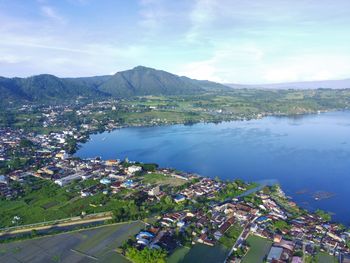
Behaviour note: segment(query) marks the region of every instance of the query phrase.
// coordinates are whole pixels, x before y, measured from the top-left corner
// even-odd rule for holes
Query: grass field
[[[131,223],[125,223],[106,226],[93,229],[85,230],[29,240],[4,244],[0,244],[0,262],[12,263],[19,262],[29,262],[36,263],[43,262],[47,263],[56,262],[65,262],[69,263],[88,262],[117,262],[123,263],[130,262],[121,255],[115,252],[115,249],[121,245],[129,236],[137,233],[144,225],[140,222],[135,222]]]
[[[142,182],[145,184],[152,184],[163,185],[178,186],[182,185],[187,182],[187,181],[173,177],[170,176],[157,173],[152,173],[150,174],[145,174]]]
[[[260,237],[254,236],[249,236],[247,240],[250,246],[250,249],[245,257],[243,258],[242,263],[253,263],[251,262],[258,263],[262,263],[264,259],[264,258],[268,253],[272,245],[272,242],[266,239]]]
[[[190,249],[186,247],[182,247],[177,249],[168,257],[167,262],[170,263],[174,263],[183,262],[184,259],[187,254],[190,250]]]
[[[227,230],[227,232],[221,237],[220,241],[226,248],[231,249],[237,240],[240,234],[242,233],[243,229],[240,225],[236,224],[232,226]]]
[[[195,244],[185,256],[182,261],[178,262],[185,263],[201,263],[206,262],[210,263],[219,262],[223,262],[225,259],[229,251],[228,249],[221,245],[217,245],[213,247],[212,247],[205,245],[199,244]]]

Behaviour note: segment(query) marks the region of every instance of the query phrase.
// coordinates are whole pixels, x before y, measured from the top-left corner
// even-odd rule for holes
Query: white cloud
[[[337,79],[349,77],[350,67],[350,57],[336,54],[307,54],[293,57],[289,57],[276,63],[272,63],[268,65],[262,74],[263,80],[266,82],[286,82],[301,81],[322,80]]]
[[[345,44],[350,41],[349,26],[349,17],[346,12],[349,2],[337,0],[337,5],[330,2],[326,5],[312,1],[290,4],[285,1],[275,0],[253,1],[229,0],[195,0],[191,1],[139,0],[137,5],[124,1],[108,1],[108,4],[90,0],[66,0],[61,2],[50,0],[37,0],[36,5],[8,5],[0,10],[0,75],[29,75],[47,72],[63,76],[74,76],[104,74],[126,69],[141,64],[200,79],[208,79],[221,82],[256,83],[345,78],[350,75],[350,48]],[[27,8],[32,8],[29,13]]]
[[[230,82],[235,79],[238,81],[247,81],[251,79],[251,65],[258,65],[264,56],[264,51],[252,44],[237,45],[228,43],[229,44],[220,45],[215,48],[213,54],[209,59],[193,62],[183,65],[181,70],[177,71],[182,75],[186,75],[193,78],[200,79],[205,79],[225,83]]]
[[[31,58],[29,57],[18,56],[11,54],[0,54],[0,63],[16,64],[19,63],[27,61]]]
[[[277,56],[269,50],[263,47],[259,47],[254,44],[243,44],[239,45],[229,44],[216,46],[211,56],[207,59],[199,60],[182,65],[175,71],[181,75],[185,75],[197,79],[206,79],[223,83],[254,84],[287,82],[321,80],[337,79],[348,78],[350,70],[350,56],[336,53],[330,54],[326,54],[320,51],[314,52],[295,54],[286,54]]]
[[[140,0],[139,5],[140,3],[140,8],[139,12],[140,18],[139,24],[147,30],[146,34],[147,33],[151,34],[156,32],[159,28],[163,26],[163,23],[166,18],[170,15],[170,12],[165,8],[164,3],[162,0]]]
[[[62,23],[66,23],[66,19],[62,16],[58,14],[54,7],[46,5],[44,5],[40,7],[42,14],[46,17],[56,22]]]
[[[197,41],[200,36],[202,32],[209,23],[213,21],[216,16],[216,10],[219,4],[217,1],[213,0],[196,0],[195,3],[194,7],[191,13],[190,14],[191,26],[185,36],[186,40],[190,42],[194,42]]]

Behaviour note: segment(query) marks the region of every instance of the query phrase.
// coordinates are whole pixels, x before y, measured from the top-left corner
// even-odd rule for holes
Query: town
[[[0,188],[2,207],[0,224],[2,229],[42,222],[44,217],[48,221],[74,216],[84,217],[99,212],[113,212],[113,222],[152,218],[141,231],[127,240],[117,251],[135,263],[146,253],[152,258],[163,260],[183,247],[190,248],[196,244],[202,244],[210,248],[219,245],[226,248],[225,262],[311,262],[321,255],[330,255],[342,262],[349,262],[350,233],[345,226],[332,222],[328,214],[321,211],[311,213],[300,208],[285,196],[279,185],[262,186],[237,179],[233,181],[223,181],[160,167],[155,164],[146,164],[125,160],[104,160],[100,158],[80,159],[72,155],[79,142],[87,141],[89,133],[95,132],[98,127],[83,123],[78,128],[66,123],[67,129],[42,133],[21,129],[5,128],[0,130],[0,159],[1,163]],[[59,114],[52,111],[44,113],[45,118],[44,125],[55,123]],[[37,212],[36,217],[23,212],[29,206]],[[255,242],[262,242],[268,245],[261,251],[255,246]],[[17,207],[20,199],[27,207]],[[119,127],[111,122],[110,129]],[[16,203],[16,207],[12,207],[11,203]],[[0,240],[6,240],[6,234]]]

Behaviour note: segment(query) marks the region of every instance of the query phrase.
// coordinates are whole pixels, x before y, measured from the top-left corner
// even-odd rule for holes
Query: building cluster
[[[240,234],[236,239],[227,258],[226,262],[239,262],[250,249],[247,239],[251,235],[258,236],[274,242],[265,256],[266,261],[279,263],[286,262],[304,262],[303,255],[315,256],[320,249],[325,252],[340,258],[345,258],[350,253],[347,243],[350,239],[350,233],[345,232],[339,225],[327,222],[315,214],[303,213],[299,215],[293,215],[271,195],[267,195],[260,191],[254,194],[259,201],[253,203],[240,198],[228,200],[222,203],[215,201],[212,195],[226,185],[208,178],[202,178],[196,183],[178,193],[174,197],[181,197],[181,201],[189,200],[193,202],[206,195],[210,204],[203,209],[191,209],[163,214],[156,223],[149,225],[137,235],[134,244],[138,249],[160,247],[171,253],[175,248],[159,241],[159,235],[165,235],[170,243],[179,246],[198,243],[213,246],[220,242],[232,228],[240,229]],[[285,197],[281,190],[276,189],[280,199]],[[276,227],[280,221],[285,222],[282,228]],[[146,237],[141,236],[144,231],[152,233]],[[239,250],[243,253],[235,253]],[[293,204],[286,199],[289,204]]]
[[[138,175],[143,169],[142,165],[131,162],[121,162],[117,160],[103,160],[99,158],[80,160],[69,155],[69,147],[88,138],[88,134],[99,129],[100,121],[94,120],[80,123],[75,127],[72,121],[62,119],[64,114],[74,113],[82,118],[101,113],[108,109],[113,111],[120,107],[116,101],[106,101],[87,104],[76,109],[68,106],[49,106],[42,108],[38,116],[43,119],[43,127],[54,127],[59,124],[68,127],[60,132],[41,133],[29,132],[19,129],[0,128],[0,159],[1,169],[0,178],[0,196],[7,199],[15,198],[20,191],[12,182],[24,182],[27,178],[34,177],[49,180],[62,187],[77,182],[92,180],[96,183],[81,188],[80,193],[81,199],[98,193],[115,194],[124,189],[133,189],[135,193],[142,193],[151,203],[167,196],[176,204],[189,203],[181,211],[168,212],[160,215],[156,222],[148,225],[134,237],[133,244],[137,249],[149,248],[154,249],[161,248],[171,253],[179,246],[198,243],[213,246],[225,239],[233,228],[241,231],[230,249],[226,262],[238,262],[250,248],[246,240],[251,234],[271,240],[273,244],[266,255],[266,262],[303,262],[303,257],[298,253],[313,255],[320,249],[339,258],[346,258],[349,253],[350,234],[337,224],[331,223],[314,214],[305,212],[296,214],[287,208],[296,206],[287,199],[279,188],[273,194],[266,194],[261,191],[253,193],[255,201],[246,200],[244,195],[234,199],[218,200],[218,194],[227,186],[225,182],[167,169],[160,169],[156,171],[164,175],[183,180],[188,183],[187,187],[173,192],[166,192],[157,184],[144,184]],[[111,120],[106,128],[113,129],[122,126]],[[34,110],[24,107],[21,111]]]

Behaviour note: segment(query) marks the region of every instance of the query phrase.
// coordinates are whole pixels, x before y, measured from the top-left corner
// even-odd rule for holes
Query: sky
[[[350,78],[350,1],[346,0],[175,0],[0,0],[0,75],[8,77],[23,77],[45,73],[52,74],[62,77],[90,76],[112,74],[140,65],[160,69],[198,79],[205,79],[225,83],[253,84]]]

